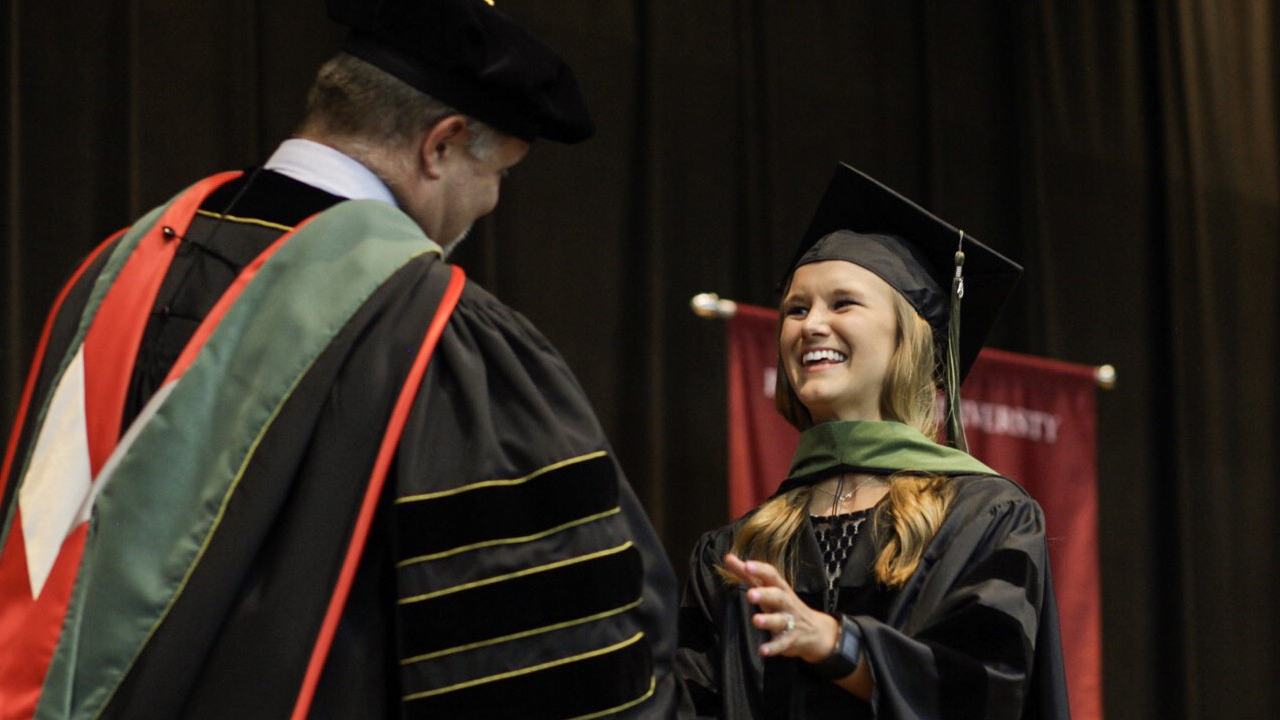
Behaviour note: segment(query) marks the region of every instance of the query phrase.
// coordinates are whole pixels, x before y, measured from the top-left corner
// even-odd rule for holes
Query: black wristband
[[[820,676],[830,680],[840,680],[853,673],[857,667],[861,650],[861,636],[859,627],[848,617],[842,614],[837,616],[839,621],[838,637],[834,651],[826,658],[811,665]]]

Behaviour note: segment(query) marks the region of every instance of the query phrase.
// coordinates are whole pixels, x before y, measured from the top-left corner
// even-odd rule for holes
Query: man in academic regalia
[[[259,168],[204,179],[109,240],[85,261],[60,295],[42,338],[0,476],[0,718],[98,718],[667,717],[671,715],[674,581],[664,554],[572,373],[536,329],[442,260],[443,249],[496,204],[500,179],[538,137],[577,143],[594,131],[571,72],[558,56],[482,0],[330,0],[330,15],[352,31],[343,52],[320,69],[301,128]]]

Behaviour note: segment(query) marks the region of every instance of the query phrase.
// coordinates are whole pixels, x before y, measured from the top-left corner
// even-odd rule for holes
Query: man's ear
[[[419,150],[425,173],[430,179],[439,179],[447,170],[450,165],[459,158],[465,148],[469,130],[466,118],[461,115],[449,115],[439,121],[426,132]]]

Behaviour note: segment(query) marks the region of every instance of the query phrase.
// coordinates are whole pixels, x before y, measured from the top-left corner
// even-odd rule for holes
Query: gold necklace
[[[834,498],[835,502],[842,503],[854,498],[861,487],[866,481],[863,481],[847,492],[834,492],[822,488],[814,487],[817,491],[828,495]],[[843,478],[839,486],[843,487]]]
[[[844,483],[846,478],[846,474],[842,473],[839,478],[836,491],[834,492],[814,485],[814,489],[832,497],[831,515],[838,514],[838,509],[841,504],[854,499],[861,488],[870,481],[874,477],[869,475],[865,477],[859,482],[848,492],[844,492]]]

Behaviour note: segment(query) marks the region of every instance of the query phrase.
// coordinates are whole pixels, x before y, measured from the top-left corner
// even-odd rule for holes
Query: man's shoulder
[[[550,343],[536,326],[524,315],[501,300],[477,282],[468,279],[458,303],[459,316],[474,322],[503,327],[508,332],[515,333],[539,345],[550,347]]]

